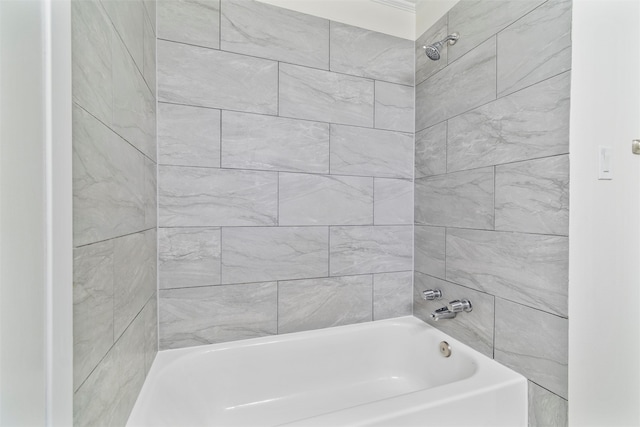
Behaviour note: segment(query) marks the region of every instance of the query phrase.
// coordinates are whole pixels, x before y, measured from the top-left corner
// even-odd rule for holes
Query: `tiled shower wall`
[[[197,2],[162,1],[158,3],[158,155],[160,347],[166,349],[241,339],[380,319],[412,313],[414,54],[413,42],[248,0],[226,0]]]
[[[571,0],[495,1],[462,1],[416,41],[415,273],[414,314],[529,378],[529,425],[565,425],[567,413],[567,329],[569,158],[569,117],[571,45]],[[474,312],[459,315],[456,319],[433,323],[428,316],[444,301],[426,302],[419,297],[422,289],[441,288],[446,300],[470,298]],[[427,60],[421,47],[454,32],[461,34],[458,43],[445,49],[439,62]]]
[[[74,277],[73,290],[74,426],[124,425],[157,351],[156,248],[156,133],[155,78],[155,7],[153,1],[103,1],[73,0],[72,5],[73,153],[73,211]]]

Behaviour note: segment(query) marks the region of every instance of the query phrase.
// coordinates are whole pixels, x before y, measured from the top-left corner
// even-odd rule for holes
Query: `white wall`
[[[640,270],[639,266],[640,256],[640,157],[631,154],[631,139],[640,138],[640,33],[640,5],[636,0],[600,1],[575,0],[573,10],[573,50],[571,112],[570,286],[569,293],[569,419],[572,426],[640,425]],[[597,151],[599,144],[613,147],[614,180],[600,182],[597,177]]]
[[[0,148],[0,425],[13,426],[72,425],[72,338],[71,153],[71,93],[69,0],[11,1],[0,1]]]
[[[418,0],[416,4],[416,27],[414,40],[419,37],[451,9],[460,0]],[[457,29],[452,28],[450,32],[455,32]]]
[[[415,16],[413,12],[403,10],[366,0],[258,0],[266,3],[292,10],[375,31],[414,41],[415,37]]]

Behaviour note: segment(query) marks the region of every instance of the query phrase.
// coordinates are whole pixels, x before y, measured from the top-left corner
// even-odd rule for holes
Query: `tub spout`
[[[438,309],[430,315],[431,319],[435,321],[437,321],[443,319],[452,319],[456,317],[456,313],[452,311],[450,311],[447,307],[443,307],[439,309]]]

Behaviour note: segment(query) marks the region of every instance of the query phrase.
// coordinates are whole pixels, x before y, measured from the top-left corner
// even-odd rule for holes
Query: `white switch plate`
[[[598,146],[599,150],[598,157],[599,160],[598,165],[598,172],[599,170],[598,179],[601,180],[613,180],[612,159],[613,152],[612,147],[604,146]]]

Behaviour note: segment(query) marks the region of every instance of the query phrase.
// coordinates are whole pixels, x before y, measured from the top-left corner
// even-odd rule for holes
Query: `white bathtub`
[[[393,426],[525,426],[527,422],[527,384],[525,378],[413,317],[401,318],[313,331],[159,352],[128,421],[128,426],[142,427],[179,426]],[[444,340],[450,344],[453,354],[447,359],[439,353],[439,343]]]

